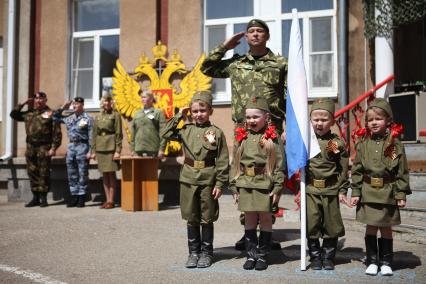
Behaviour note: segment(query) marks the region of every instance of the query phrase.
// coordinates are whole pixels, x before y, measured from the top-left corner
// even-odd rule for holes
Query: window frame
[[[100,50],[101,46],[101,37],[106,36],[116,36],[120,37],[120,28],[107,29],[84,31],[74,31],[75,24],[74,3],[75,0],[70,0],[69,5],[70,19],[69,23],[70,35],[69,43],[68,70],[68,86],[67,90],[68,94],[68,99],[72,99],[76,94],[73,93],[73,86],[74,82],[73,78],[74,74],[74,45],[75,39],[84,38],[93,38],[93,85],[91,98],[85,98],[85,110],[100,110],[100,88],[99,88],[101,79],[100,76],[101,54]]]
[[[338,64],[337,41],[337,1],[333,0],[333,9],[298,12],[298,19],[302,19],[303,29],[303,33],[302,37],[304,59],[306,71],[308,87],[308,98],[311,99],[326,97],[336,98],[338,94]],[[267,45],[275,54],[282,54],[282,20],[292,20],[292,13],[281,13],[281,0],[253,0],[253,15],[245,17],[226,18],[218,19],[207,19],[206,0],[204,0],[202,9],[203,17],[203,21],[202,25],[203,31],[203,39],[202,41],[204,53],[208,54],[208,28],[212,26],[223,25],[226,27],[226,31],[225,38],[227,39],[233,35],[234,25],[237,24],[245,23],[254,18],[260,18],[268,23],[272,36]],[[318,18],[331,17],[331,45],[332,49],[329,53],[333,55],[332,64],[332,87],[312,88],[311,83],[310,47],[311,37],[310,19]],[[227,77],[225,85],[225,92],[219,92],[214,94],[220,99],[216,99],[212,102],[216,105],[230,104],[232,92],[230,79]],[[266,13],[262,15],[262,12],[266,6],[271,4],[273,1],[276,14]],[[234,50],[230,50],[226,53],[224,58],[229,58],[233,56]]]
[[[3,45],[3,39],[0,35],[0,106],[3,106],[3,73],[4,67],[3,69],[4,64],[3,55],[4,50]],[[2,107],[0,107],[0,108],[0,123],[3,119],[2,118],[2,112],[3,114]]]

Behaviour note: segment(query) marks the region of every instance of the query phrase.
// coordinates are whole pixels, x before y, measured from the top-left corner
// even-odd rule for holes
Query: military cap
[[[390,104],[385,99],[381,98],[375,98],[369,105],[367,109],[369,109],[373,107],[375,107],[379,108],[383,110],[392,118],[393,118],[393,113]]]
[[[112,97],[111,93],[107,91],[103,91],[102,95],[102,99],[107,100],[111,100],[112,98]]]
[[[40,92],[36,92],[33,96],[35,99],[37,96],[41,98],[46,98],[47,97],[46,93],[39,91]]]
[[[269,28],[267,24],[263,20],[257,19],[253,19],[248,22],[246,29],[247,30],[252,27],[260,27],[264,29],[268,34],[269,32]]]
[[[335,108],[335,104],[333,100],[331,99],[316,99],[312,105],[311,112],[315,110],[323,110],[328,111],[334,118]]]
[[[246,107],[246,109],[259,109],[268,112],[270,112],[268,103],[265,98],[259,97],[253,97],[247,102]]]
[[[84,98],[80,97],[75,97],[74,99],[74,103],[75,102],[83,103],[84,105]]]
[[[211,93],[207,91],[199,91],[201,92],[197,92],[193,97],[192,96],[191,103],[198,100],[206,103],[210,106],[212,106],[212,101],[213,99]]]

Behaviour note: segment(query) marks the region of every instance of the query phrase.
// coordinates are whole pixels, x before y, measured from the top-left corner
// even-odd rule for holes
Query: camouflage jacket
[[[207,75],[216,78],[230,78],[232,86],[232,118],[235,123],[242,123],[245,117],[244,108],[249,99],[256,95],[262,96],[268,101],[274,122],[280,130],[285,116],[285,97],[287,70],[287,58],[275,55],[270,49],[266,55],[256,59],[249,53],[242,55],[235,54],[232,58],[223,60],[222,59],[227,51],[223,44],[221,44],[213,50],[206,58],[201,67],[201,71]]]
[[[337,135],[330,132],[322,136],[317,136],[318,141],[321,151],[319,154],[308,161],[307,172],[307,183],[306,192],[308,193],[320,195],[336,195],[339,193],[346,194],[350,184],[348,177],[348,168],[349,156],[347,150],[346,152],[344,141]],[[312,183],[312,179],[327,180],[325,188],[317,188]],[[328,181],[332,181],[329,185]]]
[[[397,200],[406,200],[406,195],[411,194],[409,183],[409,174],[406,155],[403,144],[397,138],[393,138],[393,142],[389,143],[388,135],[383,137],[369,138],[368,137],[356,144],[356,156],[352,168],[352,197],[361,197],[360,202],[365,203],[370,203],[389,204],[396,205]],[[377,178],[390,177],[394,178],[394,181],[383,185],[383,187],[375,187],[364,181],[364,175]]]
[[[41,110],[37,109],[33,109],[26,111],[21,111],[22,107],[23,106],[19,105],[13,109],[10,114],[11,118],[18,121],[25,122],[25,128],[27,136],[26,141],[27,143],[32,144],[43,145],[50,144],[52,149],[55,150],[61,145],[62,136],[60,124],[53,121],[52,110],[48,107]]]

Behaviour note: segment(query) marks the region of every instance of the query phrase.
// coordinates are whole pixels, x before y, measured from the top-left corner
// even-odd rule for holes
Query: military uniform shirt
[[[54,112],[54,120],[59,121],[65,124],[67,129],[69,141],[74,142],[86,143],[91,144],[92,139],[93,127],[93,119],[85,112],[84,112],[78,116],[74,113],[66,117],[62,117],[62,109],[58,109],[60,110]]]
[[[186,123],[181,129],[177,129],[177,125],[184,118],[180,112],[169,120],[162,133],[162,137],[168,140],[174,140],[182,142],[185,156],[196,161],[215,160],[215,166],[207,167],[200,169],[194,168],[184,163],[180,175],[180,182],[195,185],[214,185],[214,187],[221,189],[228,183],[229,165],[229,158],[227,145],[224,133],[221,129],[213,125],[209,122],[203,125],[197,125],[193,123]],[[214,133],[214,143],[207,142],[206,133]]]
[[[274,143],[276,158],[276,165],[271,178],[266,173],[253,176],[246,176],[243,171],[237,179],[231,181],[231,190],[236,192],[236,188],[263,189],[267,189],[274,193],[279,193],[282,189],[284,178],[282,164],[283,166],[283,146],[279,139],[273,141]],[[240,165],[245,168],[258,167],[266,167],[266,158],[267,156],[265,147],[261,147],[259,143],[264,133],[262,132],[254,132],[248,129],[248,133],[240,161]]]
[[[163,112],[159,109],[152,108],[145,112],[143,109],[136,112],[135,116],[133,119],[131,129],[131,150],[135,152],[157,152],[160,150],[164,151],[166,145],[166,141],[160,137],[160,130],[165,126],[166,122]]]
[[[348,177],[348,162],[349,158],[343,140],[337,135],[330,132],[322,136],[317,136],[318,141],[321,151],[318,155],[308,161],[307,172],[307,180],[315,179],[331,181],[335,181],[333,185],[326,184],[326,188],[317,188],[313,186],[311,182],[307,182],[306,193],[325,195],[336,195],[339,193],[346,194],[350,184]]]
[[[405,200],[407,194],[411,193],[409,185],[409,175],[406,157],[404,148],[401,142],[397,138],[393,138],[395,160],[384,154],[389,144],[388,139],[388,135],[383,137],[367,138],[359,142],[356,146],[356,155],[352,169],[352,197],[361,197],[360,203],[375,203],[396,205],[397,200]],[[386,184],[381,188],[375,187],[363,181],[363,175],[380,178],[387,177],[394,177],[396,181]]]
[[[232,86],[232,118],[235,123],[243,123],[245,116],[245,111],[244,107],[250,98],[256,95],[264,97],[268,102],[272,116],[271,118],[280,131],[282,127],[282,122],[285,116],[285,98],[287,67],[287,59],[276,55],[268,49],[268,54],[256,59],[249,53],[242,55],[235,54],[231,59],[222,60],[227,50],[223,44],[221,44],[213,50],[205,59],[201,67],[201,71],[207,75],[216,78],[230,78]]]
[[[25,122],[25,128],[27,136],[26,141],[31,144],[50,144],[52,149],[56,150],[60,146],[62,137],[61,129],[59,124],[53,121],[52,112],[48,107],[42,110],[37,109],[33,109],[26,111],[19,111],[23,107],[19,105],[9,114],[13,119],[18,121]]]
[[[94,121],[93,132],[93,138],[92,151],[98,151],[105,152],[114,151],[120,154],[122,147],[122,137],[123,139],[121,118],[119,113],[115,111],[108,113],[102,110],[96,117]]]

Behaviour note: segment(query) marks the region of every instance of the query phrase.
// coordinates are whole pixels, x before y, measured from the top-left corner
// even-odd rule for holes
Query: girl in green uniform
[[[133,119],[131,129],[131,139],[130,143],[132,154],[133,155],[156,157],[162,159],[164,156],[164,152],[166,145],[165,140],[160,137],[160,132],[166,123],[166,119],[162,111],[162,110],[154,108],[155,99],[153,94],[150,90],[146,90],[142,93],[141,97],[143,109],[137,111]]]
[[[107,201],[101,205],[100,209],[109,209],[114,208],[114,196],[116,184],[116,176],[115,172],[119,170],[119,164],[118,160],[113,160],[120,157],[120,153],[122,148],[122,124],[120,114],[113,110],[113,101],[111,95],[105,92],[101,100],[101,112],[96,117],[94,121],[92,144],[92,159],[97,158],[99,171],[103,174],[103,184]]]
[[[368,107],[365,120],[367,129],[363,129],[357,133],[363,138],[356,144],[356,156],[352,169],[352,205],[357,207],[356,219],[360,222],[366,224],[365,244],[367,257],[366,262],[368,267],[364,273],[371,275],[377,275],[379,266],[382,275],[392,275],[393,245],[392,226],[401,224],[399,208],[406,206],[406,195],[411,193],[409,185],[409,175],[404,147],[397,137],[402,132],[402,127],[393,123],[393,114],[389,104],[385,99],[375,98]],[[377,231],[380,230],[381,238],[377,239]]]
[[[284,175],[282,171],[283,159],[283,146],[274,126],[269,124],[270,117],[268,104],[265,99],[256,97],[249,100],[246,106],[245,115],[245,127],[236,129],[236,139],[239,145],[234,158],[234,175],[230,187],[233,192],[234,202],[238,202],[238,209],[245,213],[245,233],[247,260],[242,267],[247,270],[264,270],[268,267],[267,259],[270,249],[272,230],[272,205],[278,203],[284,179]],[[259,239],[257,235],[257,224],[261,225]]]

